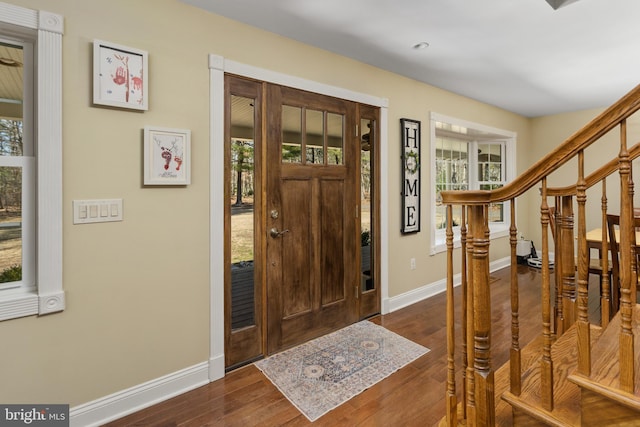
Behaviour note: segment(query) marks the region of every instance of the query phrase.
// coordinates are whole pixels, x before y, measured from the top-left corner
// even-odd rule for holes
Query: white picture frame
[[[148,110],[148,55],[146,51],[99,40],[93,40],[93,104],[144,111]]]
[[[144,161],[144,185],[160,185],[164,186],[171,185],[182,186],[189,185],[191,180],[191,149],[190,145],[191,131],[187,129],[180,129],[151,126],[144,126],[144,147],[143,151]]]

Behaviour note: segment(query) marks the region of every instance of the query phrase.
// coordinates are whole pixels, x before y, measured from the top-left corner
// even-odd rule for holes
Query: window
[[[516,133],[501,130],[432,113],[430,126],[431,130],[431,180],[434,200],[432,204],[432,235],[431,250],[432,254],[445,250],[446,206],[441,203],[441,191],[460,190],[490,190],[502,187],[515,176],[515,147]],[[510,224],[510,211],[507,203],[494,203],[489,208],[489,224],[492,238],[507,236]],[[459,228],[462,213],[460,206],[453,206],[454,243],[459,243]]]
[[[0,2],[0,70],[3,82],[12,82],[3,86],[0,98],[0,320],[36,314],[45,314],[64,310],[64,294],[62,288],[62,165],[61,159],[62,119],[61,85],[62,77],[62,17],[48,12],[28,9]]]

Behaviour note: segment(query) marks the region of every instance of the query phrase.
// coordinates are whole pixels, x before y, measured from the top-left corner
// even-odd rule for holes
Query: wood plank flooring
[[[370,320],[431,349],[428,353],[317,420],[313,426],[434,426],[445,415],[446,359],[446,337],[445,294],[443,293],[387,315],[374,317]],[[228,373],[224,378],[111,423],[110,427],[129,426],[304,426],[311,424],[276,388],[256,367],[249,365]],[[511,338],[511,315],[509,281],[509,268],[493,273],[492,292],[492,366],[496,369],[508,361]],[[522,348],[541,332],[540,287],[541,271],[525,266],[518,266],[520,297],[520,342]],[[456,324],[460,323],[460,287],[455,290],[456,302]],[[597,295],[590,299],[590,314],[598,317]],[[457,369],[461,369],[459,347],[456,351]],[[459,329],[456,333],[456,342],[460,343],[461,338]],[[595,283],[589,288],[597,289]]]

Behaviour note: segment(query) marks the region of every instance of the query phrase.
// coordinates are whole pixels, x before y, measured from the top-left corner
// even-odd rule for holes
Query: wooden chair
[[[616,235],[616,230],[619,230],[620,222],[620,216],[613,214],[607,214],[607,224],[609,240],[609,248],[611,252],[613,275],[611,286],[611,296],[614,312],[619,309],[620,287],[620,270],[619,247]],[[632,237],[632,244],[635,248],[636,260],[636,267],[640,258],[640,246],[636,245],[635,234]],[[640,217],[636,216],[634,218],[634,226],[636,230],[640,227]],[[640,289],[640,282],[636,284],[636,289]]]
[[[601,244],[597,244],[593,242],[587,242],[588,246],[588,251],[590,255],[588,271],[588,274],[597,275],[600,285],[602,286],[603,269],[602,266],[602,253]],[[556,210],[554,206],[549,208],[550,225],[552,237],[555,241],[556,235]],[[612,278],[613,266],[609,264],[607,273],[609,278],[609,283],[612,283]],[[597,258],[591,258],[591,250],[597,250]],[[576,258],[575,263],[577,270],[577,260]],[[600,291],[602,296],[602,288]]]

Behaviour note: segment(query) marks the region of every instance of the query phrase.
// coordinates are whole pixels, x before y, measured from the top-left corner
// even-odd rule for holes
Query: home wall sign
[[[401,232],[405,234],[419,232],[420,230],[420,138],[421,134],[420,121],[401,118],[402,166],[402,223]]]

